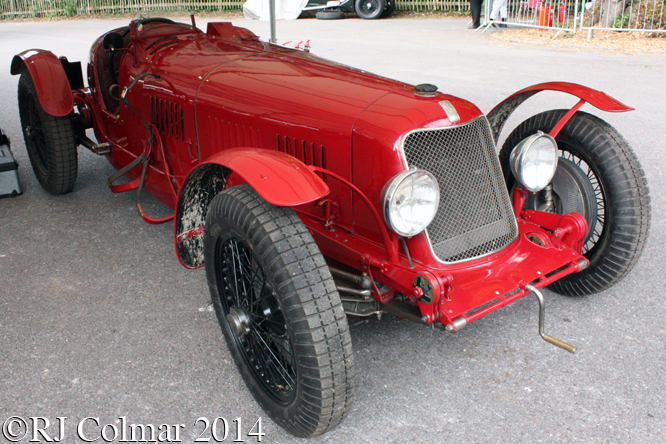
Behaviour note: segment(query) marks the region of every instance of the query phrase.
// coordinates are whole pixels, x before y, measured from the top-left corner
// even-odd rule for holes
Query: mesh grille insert
[[[518,231],[509,196],[504,181],[488,122],[483,115],[466,124],[449,128],[420,130],[410,133],[405,139],[403,148],[409,167],[430,171],[437,179],[441,194],[439,207],[435,218],[427,230],[432,249],[439,261],[454,262],[472,259],[498,250],[508,245],[517,237]]]

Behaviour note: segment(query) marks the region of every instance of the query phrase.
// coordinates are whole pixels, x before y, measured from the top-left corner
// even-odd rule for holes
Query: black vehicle
[[[317,16],[318,19],[336,19],[343,18],[345,12],[355,12],[360,18],[367,19],[375,19],[389,17],[395,10],[396,5],[395,0],[310,0],[303,11],[318,11]]]

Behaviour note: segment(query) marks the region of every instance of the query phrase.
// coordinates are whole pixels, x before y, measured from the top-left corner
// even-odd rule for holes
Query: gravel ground
[[[557,31],[541,31],[537,29],[523,28],[521,29],[510,29],[502,31],[491,31],[491,35],[500,40],[513,43],[522,43],[543,45],[553,47],[585,48],[618,52],[647,52],[666,53],[666,33],[625,32],[603,31],[595,31],[589,40],[587,31],[580,31],[575,34],[563,33],[553,39]]]

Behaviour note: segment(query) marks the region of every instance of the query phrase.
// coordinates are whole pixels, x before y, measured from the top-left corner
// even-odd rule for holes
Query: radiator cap
[[[438,87],[434,85],[430,84],[419,84],[414,87],[415,91],[415,94],[420,96],[431,97],[436,96],[437,94]]]

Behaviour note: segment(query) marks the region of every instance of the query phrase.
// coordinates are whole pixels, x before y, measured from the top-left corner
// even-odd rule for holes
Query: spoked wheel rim
[[[292,344],[285,318],[275,291],[251,248],[241,240],[233,237],[217,243],[215,250],[216,263],[215,276],[218,283],[220,303],[239,353],[245,364],[264,391],[279,403],[286,405],[293,401],[296,394],[296,368]]]
[[[360,10],[366,15],[371,15],[375,13],[379,8],[379,1],[377,0],[363,0],[360,4]]]
[[[564,214],[575,211],[583,215],[588,223],[588,232],[585,238],[582,253],[587,256],[593,254],[605,233],[606,221],[606,200],[604,190],[597,173],[590,164],[561,142],[559,142],[559,158],[558,167],[552,181],[555,207],[554,211],[559,214]],[[538,210],[543,203],[542,193],[529,194],[525,206],[530,209]]]
[[[36,102],[32,96],[26,101],[27,105],[26,113],[27,123],[24,128],[25,138],[27,143],[34,153],[33,159],[35,164],[42,174],[46,174],[48,162],[47,157],[47,150],[46,137],[43,129],[43,125]]]

